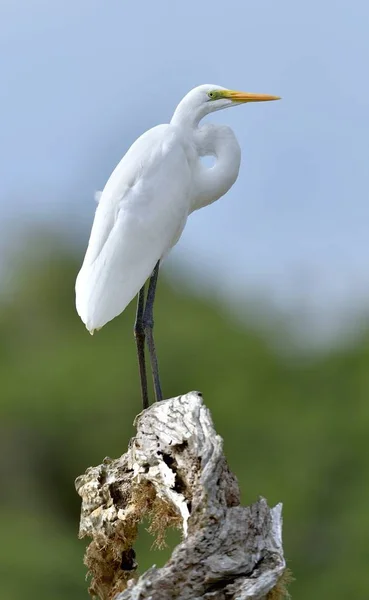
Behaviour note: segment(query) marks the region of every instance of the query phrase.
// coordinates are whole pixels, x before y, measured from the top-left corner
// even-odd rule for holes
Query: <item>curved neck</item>
[[[214,105],[208,102],[199,101],[198,95],[192,92],[183,98],[177,107],[171,120],[171,124],[181,130],[188,145],[189,158],[193,164],[193,195],[191,212],[212,203],[226,193],[237,179],[240,165],[241,153],[239,145],[233,132],[229,127],[206,124],[200,127],[198,122],[210,112],[216,110]],[[201,161],[201,156],[215,156],[215,164],[209,168]]]
[[[208,107],[205,103],[199,106],[195,104],[194,99],[191,95],[187,95],[181,100],[176,109],[171,120],[171,124],[177,126],[184,127],[187,129],[193,129],[197,128],[200,121],[203,118],[210,112]]]
[[[241,157],[241,151],[236,138],[233,132],[229,127],[210,125],[207,124],[194,130],[194,139],[198,155],[195,172],[194,181],[193,211],[212,203],[225,194],[232,186],[235,182],[239,172]],[[201,160],[200,156],[215,156],[215,161],[214,165],[210,167],[206,167]]]

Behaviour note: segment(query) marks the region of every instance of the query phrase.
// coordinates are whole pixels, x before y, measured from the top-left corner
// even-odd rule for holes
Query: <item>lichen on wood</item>
[[[85,561],[91,577],[90,594],[102,600],[170,600],[174,599],[259,600],[277,600],[285,595],[283,581],[286,566],[283,554],[281,504],[271,509],[263,497],[249,507],[241,507],[239,487],[236,479],[229,469],[223,451],[222,438],[215,432],[210,413],[198,392],[191,393],[153,404],[136,418],[137,435],[130,441],[128,451],[116,460],[106,458],[100,466],[90,468],[76,480],[76,488],[82,499],[82,507],[79,536],[93,538],[86,552]],[[172,526],[182,528],[183,538],[164,567],[160,568],[153,567],[137,579],[136,573],[137,565],[134,547],[139,523],[146,517],[151,520],[151,530],[157,535],[159,543],[163,540],[166,528]]]

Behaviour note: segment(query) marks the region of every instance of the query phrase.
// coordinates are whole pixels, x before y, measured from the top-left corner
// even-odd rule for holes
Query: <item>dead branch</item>
[[[281,532],[282,528],[281,503],[270,510],[263,497],[249,507],[241,507],[239,488],[235,477],[229,470],[222,449],[222,439],[215,432],[210,414],[198,391],[154,404],[136,418],[137,434],[130,442],[128,451],[117,460],[105,459],[101,465],[89,468],[76,482],[76,488],[83,501],[79,535],[92,537],[84,559],[92,579],[89,593],[103,600],[173,600],[205,599],[228,600],[277,600],[285,595],[283,581],[285,570]],[[139,522],[147,515],[151,518],[151,529],[161,541],[168,526],[179,526],[183,532],[183,540],[174,550],[167,564],[161,568],[152,567],[137,579],[134,546]]]

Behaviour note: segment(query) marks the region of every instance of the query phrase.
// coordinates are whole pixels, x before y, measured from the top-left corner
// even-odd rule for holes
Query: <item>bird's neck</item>
[[[206,116],[210,112],[206,104],[199,106],[191,96],[187,94],[178,105],[171,120],[171,124],[188,129],[195,129],[198,127],[200,120]]]
[[[193,162],[193,200],[191,212],[214,202],[226,193],[237,179],[240,165],[241,153],[239,145],[233,132],[229,127],[206,124],[199,126],[200,121],[209,113],[209,104],[205,103],[199,106],[197,100],[188,94],[178,105],[171,120],[171,124],[180,129],[192,150],[190,154]],[[200,159],[205,156],[215,156],[215,164],[208,168]]]
[[[241,156],[241,151],[236,138],[233,132],[229,127],[207,124],[194,130],[193,135],[197,151],[196,167],[194,171],[194,187],[193,206],[192,210],[196,210],[214,202],[226,193],[236,181],[239,171]],[[215,162],[212,167],[207,167],[200,159],[204,156],[215,156]]]

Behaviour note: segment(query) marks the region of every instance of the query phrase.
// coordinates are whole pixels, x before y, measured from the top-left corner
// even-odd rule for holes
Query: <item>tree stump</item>
[[[116,460],[107,458],[98,467],[91,467],[76,480],[76,489],[82,500],[79,537],[89,536],[92,540],[86,552],[85,561],[91,577],[90,594],[103,600],[167,600],[178,599],[247,600],[275,599],[285,597],[286,566],[283,554],[281,504],[269,509],[265,499],[261,498],[249,507],[240,507],[240,493],[236,478],[229,470],[223,451],[222,439],[215,431],[209,411],[204,404],[200,392],[191,393],[153,404],[136,418],[137,435],[130,441],[128,451]],[[151,520],[151,529],[161,542],[168,526],[179,526],[183,532],[183,540],[174,550],[168,562],[161,568],[152,567],[138,578],[134,546],[139,522],[147,515]]]

